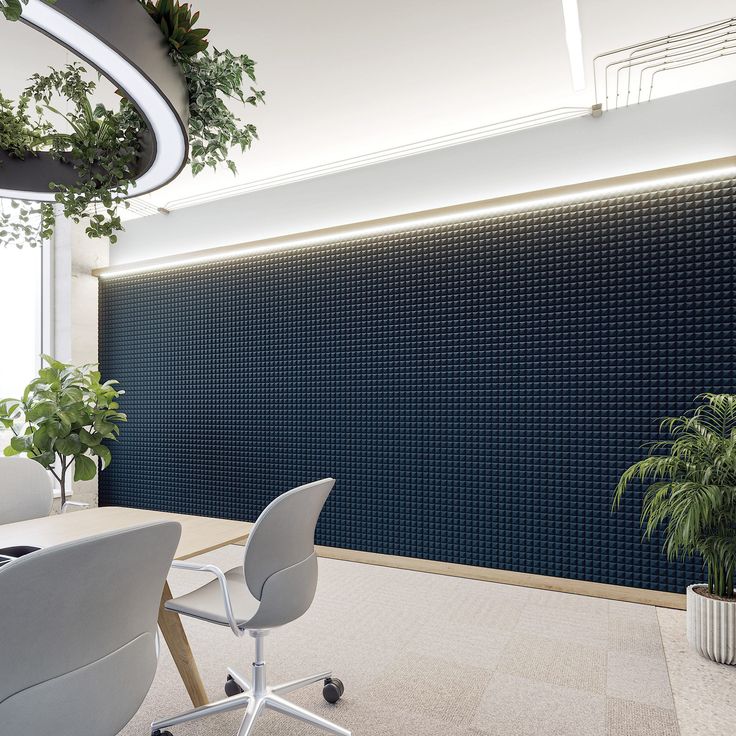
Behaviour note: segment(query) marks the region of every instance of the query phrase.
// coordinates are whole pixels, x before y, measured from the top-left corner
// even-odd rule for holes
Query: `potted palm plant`
[[[699,554],[707,574],[707,583],[690,585],[687,590],[687,634],[690,645],[702,655],[720,663],[736,664],[736,592],[734,588],[734,574],[736,570],[736,395],[706,393],[696,398],[701,403],[684,416],[664,418],[659,429],[670,437],[651,444],[648,456],[631,466],[622,475],[614,492],[613,509],[617,509],[628,486],[635,481],[649,482],[643,497],[641,521],[648,539],[660,525],[664,531],[664,550],[670,559]]]

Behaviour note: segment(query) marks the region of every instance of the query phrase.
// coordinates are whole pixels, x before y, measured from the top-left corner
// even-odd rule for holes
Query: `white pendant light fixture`
[[[185,80],[168,55],[168,45],[160,30],[137,0],[58,0],[53,4],[38,0],[27,0],[20,20],[44,33],[87,61],[121,90],[137,109],[147,126],[139,172],[127,195],[136,196],[153,191],[165,185],[179,174],[188,159],[188,141],[186,129],[188,114],[188,99]],[[0,197],[38,201],[54,201],[54,195],[48,183],[72,183],[76,175],[72,167],[43,153],[18,160],[3,155],[0,167]]]

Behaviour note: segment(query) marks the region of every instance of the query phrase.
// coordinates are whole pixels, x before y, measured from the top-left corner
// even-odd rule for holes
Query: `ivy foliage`
[[[24,94],[33,99],[42,109],[63,119],[69,128],[67,133],[54,132],[44,138],[54,157],[73,166],[77,174],[77,182],[72,186],[52,184],[56,202],[61,205],[65,216],[78,223],[84,219],[87,223],[86,234],[93,238],[108,237],[113,244],[117,239],[116,232],[123,229],[119,214],[119,206],[128,207],[125,199],[136,173],[136,167],[141,151],[141,133],[145,125],[131,104],[123,97],[118,110],[114,111],[99,103],[93,107],[90,101],[96,89],[96,84],[85,77],[86,70],[79,63],[72,63],[59,70],[53,69],[46,75],[34,74]],[[69,112],[62,112],[52,104],[58,95],[69,104]]]
[[[231,150],[240,149],[244,153],[258,136],[255,125],[243,122],[228,106],[228,101],[255,106],[264,100],[265,92],[249,85],[256,83],[255,62],[244,54],[234,54],[229,51],[210,50],[206,38],[210,29],[195,28],[200,13],[191,14],[191,5],[174,0],[140,0],[153,20],[158,23],[170,46],[170,55],[185,75],[189,96],[189,114],[190,164],[193,174],[197,175],[207,167],[216,169],[223,163],[235,174],[238,169],[229,155]],[[244,91],[247,83],[250,91]]]
[[[78,177],[72,186],[52,183],[50,187],[65,216],[78,223],[85,221],[87,234],[92,238],[108,237],[113,244],[122,225],[119,213],[120,206],[127,206],[125,198],[134,177],[140,152],[140,135],[144,124],[132,105],[123,99],[118,110],[111,110],[100,104],[93,106],[91,100],[96,88],[96,83],[86,78],[86,70],[77,62],[58,69],[50,69],[46,75],[34,74],[15,107],[5,99],[0,100],[0,122],[15,115],[13,124],[3,127],[0,148],[11,157],[24,158],[41,150],[74,167]],[[34,248],[53,234],[54,216],[51,204],[21,203],[11,200],[8,207],[0,207],[0,244],[6,246],[14,242],[20,248],[24,242]],[[60,133],[48,121],[55,116],[66,130]],[[32,105],[36,111],[35,119],[28,113]]]
[[[4,248],[13,245],[19,249],[26,245],[32,248],[39,247],[53,234],[55,219],[53,205],[49,203],[35,203],[12,199],[0,199],[0,245]]]
[[[28,96],[24,95],[16,103],[6,98],[0,93],[0,150],[13,157],[22,159],[28,154],[40,148],[43,144],[44,137],[52,131],[51,125],[37,118],[32,118],[29,110],[30,100]]]
[[[237,168],[229,156],[231,149],[238,148],[244,153],[257,137],[257,128],[252,124],[242,122],[226,104],[229,99],[254,106],[263,101],[265,92],[251,86],[249,95],[244,94],[244,82],[246,78],[255,83],[254,62],[246,55],[235,55],[230,52],[214,50],[199,54],[196,58],[180,57],[176,60],[186,76],[190,99],[189,112],[190,163],[193,174],[199,174],[206,166],[215,169],[223,162],[235,175]]]
[[[45,137],[53,131],[52,126],[40,118],[37,111],[34,117],[31,112],[30,98],[23,94],[15,104],[0,93],[0,149],[9,157],[21,159],[32,155],[44,145]],[[53,232],[54,218],[53,207],[48,203],[34,203],[10,199],[0,199],[0,246],[16,245],[19,249],[25,244],[34,247],[40,246]]]

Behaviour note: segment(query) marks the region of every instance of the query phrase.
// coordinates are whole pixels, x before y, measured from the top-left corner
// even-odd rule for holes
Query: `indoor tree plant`
[[[126,415],[119,411],[118,398],[125,392],[116,388],[117,381],[101,382],[100,373],[92,365],[75,366],[63,363],[48,356],[43,356],[46,365],[26,388],[21,399],[8,398],[0,400],[0,423],[14,434],[4,452],[6,456],[24,454],[49,470],[60,484],[62,506],[66,502],[67,482],[73,465],[74,481],[89,480],[96,476],[98,461],[103,469],[111,462],[111,450],[102,442],[116,440],[119,433],[119,423],[127,421]]]
[[[649,455],[628,468],[621,476],[614,493],[613,508],[617,509],[626,490],[633,481],[649,482],[644,493],[641,520],[647,539],[661,526],[664,532],[664,549],[669,559],[699,554],[707,574],[707,584],[692,585],[687,588],[688,641],[698,652],[718,662],[736,664],[736,592],[734,588],[734,574],[736,570],[736,395],[706,393],[696,398],[700,403],[684,416],[664,418],[659,429],[670,437],[651,444]]]

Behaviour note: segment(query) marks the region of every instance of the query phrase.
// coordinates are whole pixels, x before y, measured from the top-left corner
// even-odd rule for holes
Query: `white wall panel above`
[[[736,83],[729,83],[656,100],[649,103],[604,113],[601,118],[585,117],[320,177],[129,222],[117,245],[110,248],[110,262],[114,265],[401,214],[734,155],[736,151]]]

